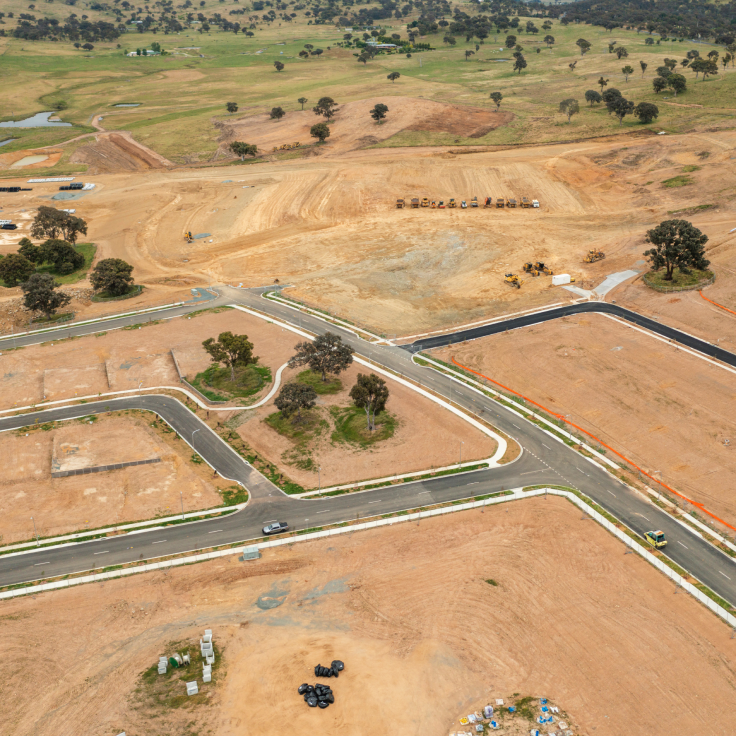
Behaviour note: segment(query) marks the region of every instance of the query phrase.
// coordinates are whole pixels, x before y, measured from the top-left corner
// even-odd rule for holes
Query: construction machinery
[[[521,283],[522,283],[518,276],[512,273],[506,273],[505,276],[505,282],[518,289],[520,289]]]
[[[538,261],[534,263],[534,267],[537,271],[546,275],[553,275],[553,271],[549,268],[543,263]]]
[[[396,208],[401,209],[405,207],[405,200],[402,198],[400,198],[396,200]]]
[[[529,208],[533,205],[532,204],[529,198],[525,196],[521,198],[521,207],[524,208]]]
[[[427,197],[423,197],[421,201],[421,207],[429,207],[430,203],[429,199]]]
[[[470,206],[473,208],[477,208],[479,206],[478,204],[478,200],[477,196],[474,196],[471,200]]]
[[[462,200],[461,203],[461,208],[467,208],[467,204],[465,200]]]
[[[506,202],[506,206],[510,208],[516,208],[517,204],[517,203],[516,199],[510,198],[508,198]]]
[[[414,208],[419,208],[420,204],[420,202],[418,198],[412,198],[411,201],[411,207]]]
[[[535,199],[533,200],[532,201],[532,207],[535,208],[539,208],[540,206],[539,201]]]
[[[191,231],[185,231],[184,234],[184,238],[188,243],[192,243],[193,241],[193,237]]]
[[[430,206],[432,208],[436,208],[437,206],[437,204],[435,200],[432,200]]]
[[[533,262],[526,262],[523,266],[523,271],[529,274],[534,277],[538,276],[539,272],[534,266]]]
[[[484,207],[484,208],[488,208],[493,206],[493,198],[489,196],[485,198]]]
[[[457,204],[455,199],[453,198],[452,198],[449,200],[448,207],[452,208],[456,208]]]
[[[597,261],[601,260],[605,258],[605,253],[599,250],[593,249],[588,252],[584,259],[584,263],[593,263]]]
[[[504,208],[505,204],[505,202],[503,198],[497,198],[496,201],[496,207],[499,208]]]
[[[438,208],[445,208],[445,204],[443,200],[439,201]]]
[[[667,544],[667,542],[664,533],[660,530],[655,531],[648,531],[643,535],[646,542],[655,548],[658,549],[664,548]]]

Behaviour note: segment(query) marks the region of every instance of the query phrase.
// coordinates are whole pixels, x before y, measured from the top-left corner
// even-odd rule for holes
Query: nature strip
[[[736,527],[723,520],[707,510],[703,504],[695,501],[677,491],[660,480],[655,478],[619,452],[585,429],[566,419],[564,415],[558,414],[535,401],[507,387],[495,380],[456,361],[453,355],[451,359],[454,364],[467,371],[485,379],[511,393],[538,407],[550,415],[566,423],[587,435],[612,452],[645,476],[698,509],[709,516],[730,529],[736,532]]]
[[[726,311],[732,314],[736,315],[736,311],[730,309],[712,300],[711,300],[703,295],[702,291],[699,291],[700,296],[705,300]]]

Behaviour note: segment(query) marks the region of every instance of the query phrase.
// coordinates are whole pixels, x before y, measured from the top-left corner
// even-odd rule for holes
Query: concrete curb
[[[662,562],[647,549],[643,547],[611,523],[602,515],[573,493],[556,489],[543,488],[525,492],[518,488],[508,495],[407,514],[403,516],[377,520],[333,529],[268,541],[250,545],[261,550],[338,535],[378,528],[411,521],[417,521],[456,512],[483,508],[489,506],[548,494],[565,498],[583,511],[641,557],[714,613],[732,628],[736,628],[736,617],[731,614]],[[242,553],[240,547],[206,553],[118,570],[83,576],[77,578],[0,592],[0,600],[68,588],[88,583],[100,582],[139,573],[162,570]]]

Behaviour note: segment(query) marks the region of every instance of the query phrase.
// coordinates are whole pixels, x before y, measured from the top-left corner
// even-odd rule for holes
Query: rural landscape
[[[736,697],[736,259],[736,4],[732,2],[349,0],[4,0],[0,5],[0,448],[6,460],[0,482],[0,618],[14,664],[4,683],[2,735],[225,736],[281,733],[554,736],[729,734]]]

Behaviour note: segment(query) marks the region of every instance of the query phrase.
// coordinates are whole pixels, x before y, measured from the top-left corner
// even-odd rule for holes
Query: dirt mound
[[[434,101],[407,97],[382,97],[356,101],[341,105],[331,125],[331,135],[324,150],[327,155],[361,148],[387,139],[403,130],[417,131],[444,132],[470,137],[481,137],[491,130],[512,121],[512,113],[496,113],[486,109],[456,106]],[[222,121],[221,151],[226,151],[230,142],[238,140],[258,145],[260,151],[268,151],[285,143],[299,142],[303,145],[315,142],[309,132],[311,126],[324,119],[316,117],[310,108],[303,111],[289,112],[280,121],[272,120],[266,112],[238,119]],[[389,111],[386,120],[379,125],[370,116],[370,110],[378,103],[387,104]]]
[[[158,156],[153,152],[141,146],[122,133],[112,133],[104,136],[98,136],[95,141],[81,147],[71,155],[70,161],[76,163],[84,163],[89,165],[88,173],[93,174],[118,172],[123,171],[146,171],[152,169],[159,169],[165,167],[165,160]]]

